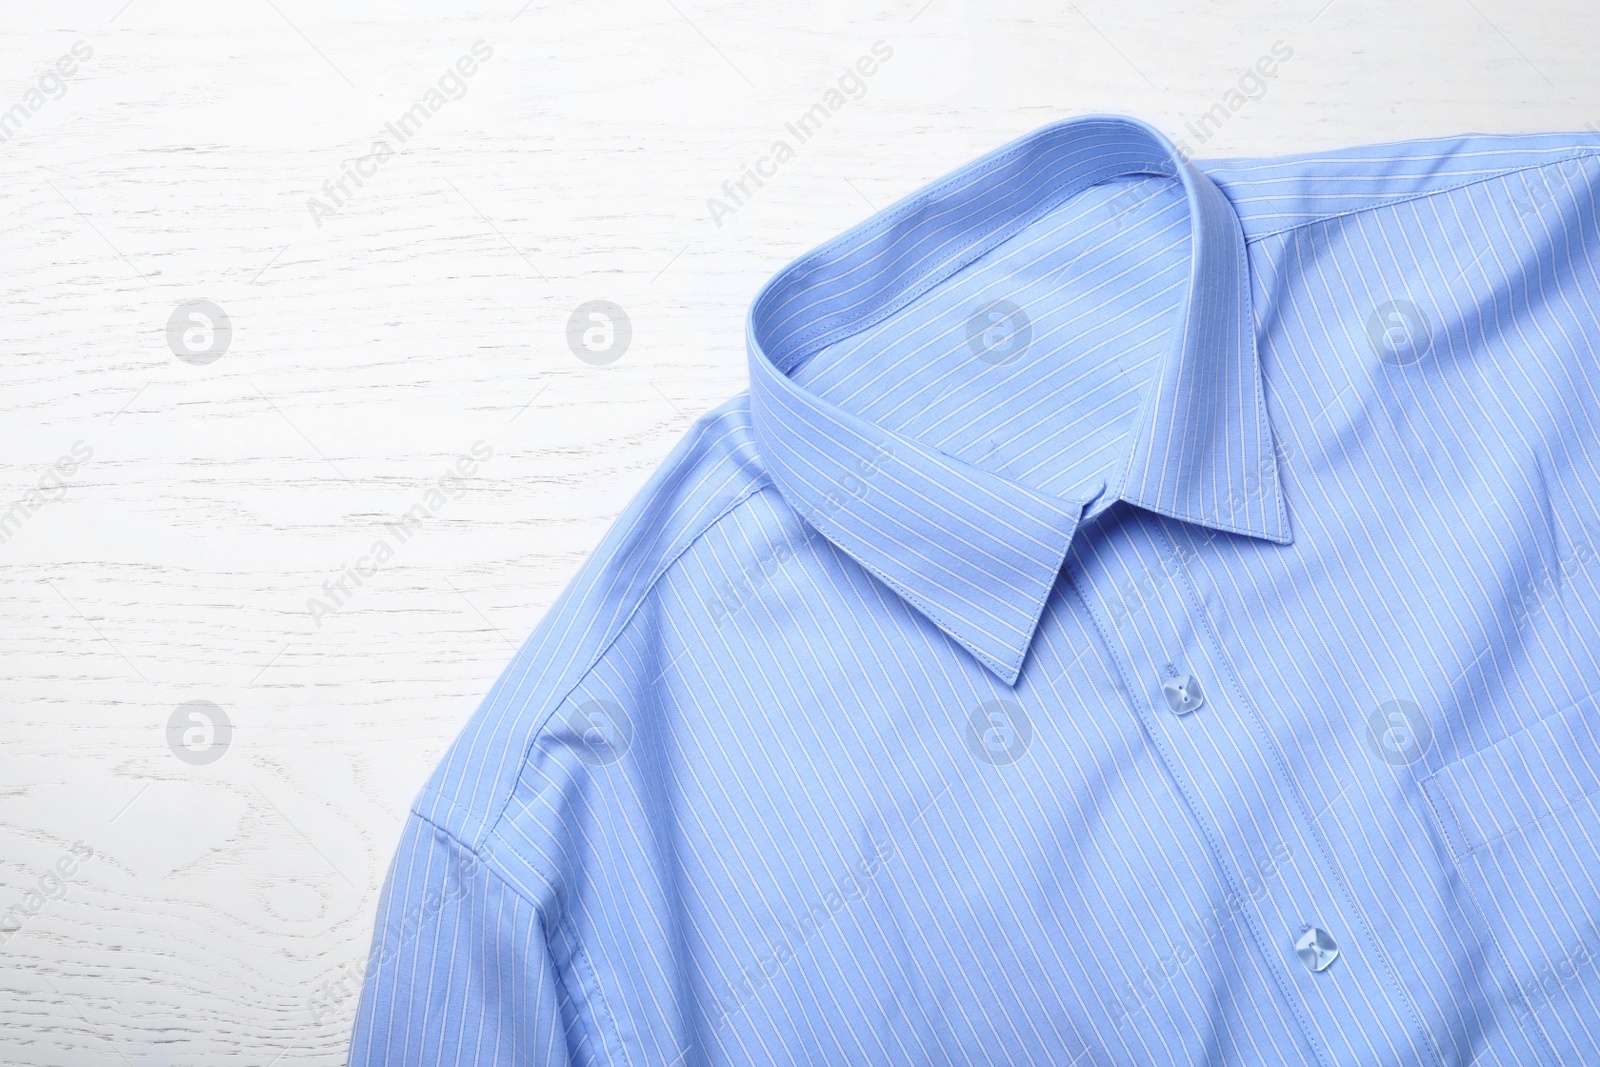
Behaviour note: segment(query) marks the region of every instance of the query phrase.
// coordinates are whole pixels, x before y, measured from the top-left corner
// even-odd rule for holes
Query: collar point
[[[994,653],[983,649],[968,636],[960,633],[943,623],[936,622],[949,638],[959,645],[996,679],[1002,682],[1009,688],[1015,688],[1027,655],[1027,646],[999,649],[1011,657],[1009,662],[999,660]]]
[[[1275,481],[1275,508],[1266,522],[1264,528],[1257,536],[1279,546],[1288,546],[1294,542],[1294,533],[1284,498],[1281,482]]]
[[[1020,664],[1014,667],[1009,667],[992,662],[986,657],[979,656],[979,660],[995,678],[1004,683],[1007,688],[1014,689],[1019,681],[1021,668]]]

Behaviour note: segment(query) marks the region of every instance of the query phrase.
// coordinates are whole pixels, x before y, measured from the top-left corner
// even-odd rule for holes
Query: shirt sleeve
[[[405,829],[382,895],[349,1054],[349,1067],[436,1067],[440,1065],[567,1067],[571,1062],[562,986],[547,945],[543,920],[537,909],[461,843],[431,823],[413,814]]]

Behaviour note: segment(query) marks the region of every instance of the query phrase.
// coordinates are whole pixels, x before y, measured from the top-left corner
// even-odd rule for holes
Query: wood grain
[[[605,529],[694,419],[744,387],[743,313],[761,283],[788,260],[974,155],[1056,117],[1099,110],[1139,114],[1177,137],[1279,39],[1295,57],[1196,154],[1253,155],[1475,130],[1574,130],[1600,118],[1589,48],[1600,14],[1585,5],[1429,2],[1055,4],[953,0],[776,5],[716,0],[416,4],[114,1],[10,6],[0,47],[0,113],[22,101],[26,114],[0,144],[4,207],[0,508],[42,499],[0,543],[0,656],[6,743],[0,754],[0,910],[20,917],[0,945],[0,1062],[23,1065],[341,1064],[377,898],[406,806],[444,748]],[[719,225],[707,205],[879,40],[894,50],[863,89]],[[333,212],[320,219],[307,207],[481,40],[493,55]],[[307,607],[479,441],[493,456],[325,618]],[[626,308],[634,338],[620,361],[592,367],[567,349],[566,320],[577,305],[600,297]],[[204,297],[226,310],[235,330],[225,355],[201,367],[174,357],[165,327],[177,305]],[[235,727],[221,759],[191,766],[168,749],[166,722],[189,700],[215,702]],[[47,75],[78,41],[92,51],[56,95]],[[50,474],[75,448],[90,455],[67,476]],[[50,876],[77,841],[92,857]]]

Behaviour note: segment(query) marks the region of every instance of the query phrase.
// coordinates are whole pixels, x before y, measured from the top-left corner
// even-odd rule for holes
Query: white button
[[[1204,703],[1204,697],[1197,679],[1191,675],[1183,674],[1170,679],[1163,684],[1163,690],[1170,708],[1173,712],[1180,715],[1189,713],[1199,708]]]
[[[1338,946],[1327,932],[1319,928],[1311,927],[1304,932],[1295,945],[1299,957],[1308,969],[1314,972],[1325,971],[1339,955]]]

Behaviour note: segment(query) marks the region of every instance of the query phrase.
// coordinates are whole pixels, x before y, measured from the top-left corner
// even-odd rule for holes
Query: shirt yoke
[[[1192,161],[1229,197],[1249,243],[1309,224],[1448,192],[1523,171],[1559,166],[1573,160],[1585,162],[1600,154],[1600,131],[1528,135],[1466,135],[1407,142],[1380,144],[1259,159],[1225,158]]]

